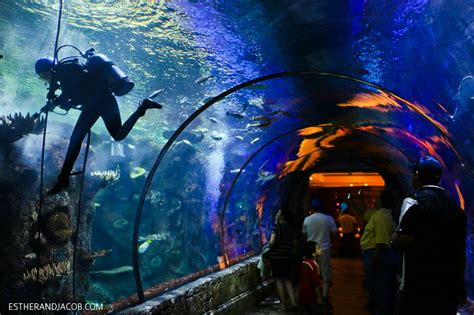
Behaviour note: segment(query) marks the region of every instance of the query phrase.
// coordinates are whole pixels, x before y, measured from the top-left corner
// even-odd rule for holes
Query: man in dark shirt
[[[450,198],[442,187],[438,186],[442,172],[441,163],[431,156],[425,156],[418,161],[414,169],[413,178],[414,185],[417,190],[413,196],[405,199],[402,207],[398,232],[393,245],[401,249],[403,256],[401,281],[399,298],[397,302],[397,314],[402,315],[420,314],[441,315],[455,315],[457,311],[457,306],[465,300],[464,276],[465,262],[466,216],[463,210]]]
[[[51,110],[57,106],[66,110],[81,105],[81,113],[73,130],[64,163],[56,184],[48,193],[48,195],[57,194],[69,186],[69,179],[75,162],[79,154],[82,141],[97,120],[101,117],[110,135],[117,141],[123,140],[131,130],[139,118],[144,115],[147,109],[154,108],[162,108],[162,105],[148,99],[144,100],[126,122],[122,125],[120,113],[117,102],[110,86],[100,71],[91,71],[94,69],[87,69],[75,59],[55,65],[53,59],[48,57],[39,59],[35,65],[35,69],[40,78],[51,83],[51,88],[48,94],[49,104],[44,110]],[[125,95],[133,86],[133,82],[127,79],[126,86],[120,92],[114,91],[115,95]],[[54,93],[59,87],[62,93],[57,98]],[[114,65],[110,62],[103,65],[112,67]]]

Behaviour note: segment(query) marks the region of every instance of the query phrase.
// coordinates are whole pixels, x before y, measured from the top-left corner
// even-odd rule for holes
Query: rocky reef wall
[[[72,280],[73,264],[73,241],[77,235],[77,252],[75,300],[80,302],[85,300],[84,296],[89,284],[88,272],[91,261],[87,259],[90,249],[91,223],[94,216],[93,197],[100,188],[100,183],[92,178],[85,178],[79,230],[76,232],[80,180],[80,176],[72,176],[69,190],[53,196],[46,196],[46,192],[54,183],[63,161],[68,143],[67,139],[48,133],[45,151],[44,180],[44,190],[41,216],[39,217],[39,196],[42,135],[30,134],[13,143],[0,145],[0,213],[2,217],[0,221],[0,293],[2,310],[10,302],[37,302],[41,295],[41,302],[70,302],[74,300]],[[94,152],[89,152],[88,167],[94,164]],[[83,153],[80,154],[76,168],[82,166]]]

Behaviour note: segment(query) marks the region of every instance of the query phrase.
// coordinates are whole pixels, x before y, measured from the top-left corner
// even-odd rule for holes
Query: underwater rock
[[[99,283],[93,283],[89,288],[87,295],[93,298],[93,302],[103,303],[106,304],[110,303],[114,301],[114,297],[112,293]]]
[[[2,257],[0,265],[0,303],[7,297],[15,297],[9,302],[24,301],[35,301],[37,290],[29,289],[41,283],[41,293],[45,301],[70,302],[72,286],[72,275],[66,262],[72,262],[73,246],[70,241],[77,221],[77,208],[79,193],[79,177],[71,177],[70,187],[62,193],[54,196],[43,196],[41,216],[38,209],[40,184],[39,170],[41,165],[42,135],[29,134],[9,145],[0,146],[0,199],[2,218],[0,222],[0,257]],[[43,190],[45,191],[57,181],[56,177],[62,165],[68,144],[68,139],[49,132],[45,148]],[[84,182],[84,192],[82,200],[81,225],[76,233],[78,242],[77,251],[90,252],[90,224],[94,211],[92,198],[97,191],[97,181],[88,176]],[[83,268],[76,268],[76,301],[82,301],[89,284],[88,272]],[[91,149],[87,167],[95,167],[94,153]],[[40,270],[36,271],[36,265],[39,259]],[[83,150],[79,158],[83,159]]]
[[[163,263],[163,259],[159,256],[156,256],[150,260],[150,264],[149,266],[154,272],[158,271],[162,269],[164,265]]]
[[[35,134],[39,134],[42,130],[44,128],[45,122],[44,118],[34,115],[30,116],[29,112],[25,117],[20,113],[15,113],[14,115],[0,116],[0,144],[9,144],[20,140],[23,136],[31,133]]]
[[[206,267],[208,266],[205,256],[203,254],[196,251],[194,251],[193,255],[193,259],[190,260],[190,267],[191,267],[195,270],[202,270]]]
[[[177,275],[182,276],[187,274],[188,272],[187,264],[182,257],[179,257],[182,255],[176,254],[172,254],[172,258],[171,256],[168,263],[168,268],[170,272]]]

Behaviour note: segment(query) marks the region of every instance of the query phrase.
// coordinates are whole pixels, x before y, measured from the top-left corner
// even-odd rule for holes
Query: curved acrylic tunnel
[[[313,171],[343,171],[348,172],[360,170],[378,172],[383,178],[386,186],[400,197],[412,191],[409,179],[410,167],[421,155],[430,154],[439,159],[445,168],[442,184],[454,194],[463,206],[472,197],[463,194],[473,175],[465,175],[471,164],[462,160],[462,153],[457,149],[446,123],[436,120],[423,105],[409,102],[390,92],[366,82],[336,74],[310,72],[278,74],[250,81],[223,93],[204,105],[178,129],[161,151],[147,180],[137,212],[135,236],[135,277],[139,288],[154,294],[165,286],[178,284],[219,268],[223,268],[259,251],[262,244],[268,241],[274,215],[280,206],[288,206],[300,222],[307,207],[308,178]],[[140,250],[147,239],[157,240],[145,253]]]

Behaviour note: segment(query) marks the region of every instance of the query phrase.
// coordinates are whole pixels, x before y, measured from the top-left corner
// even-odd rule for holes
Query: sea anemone
[[[45,119],[37,115],[30,116],[29,112],[25,117],[20,113],[15,113],[14,115],[0,116],[0,144],[9,144],[17,141],[23,137],[23,136],[31,133],[35,134],[39,134],[44,127],[45,123]]]

